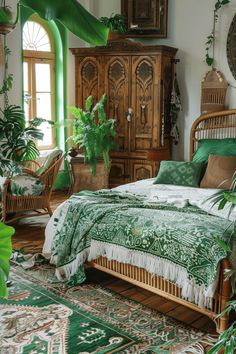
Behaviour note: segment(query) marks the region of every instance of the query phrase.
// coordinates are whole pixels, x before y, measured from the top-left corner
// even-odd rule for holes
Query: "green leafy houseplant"
[[[125,33],[126,31],[126,27],[125,25],[123,16],[119,14],[113,14],[109,17],[101,17],[100,20],[108,29],[109,27],[110,32],[114,32],[117,31],[120,33]]]
[[[0,8],[0,23],[3,24],[12,24],[12,16],[13,18],[12,14],[11,9],[9,6],[5,6],[2,0]]]
[[[102,157],[104,162],[105,171],[109,174],[110,165],[109,151],[116,146],[113,140],[115,133],[115,123],[114,119],[107,119],[104,106],[106,99],[104,94],[99,101],[93,108],[93,97],[89,96],[86,101],[85,105],[85,109],[74,107],[69,107],[69,110],[75,118],[72,120],[73,130],[73,135],[67,139],[74,141],[73,144],[83,149],[85,163],[89,163],[92,175],[96,175],[96,166],[98,159]]]
[[[217,0],[214,7],[213,26],[212,32],[210,34],[207,38],[206,44],[205,55],[205,60],[208,66],[213,66],[214,64],[214,58],[215,42],[215,38],[216,24],[218,20],[219,16],[219,10],[225,5],[229,4],[230,2],[230,0]],[[211,49],[212,49],[212,55],[209,54]]]
[[[13,227],[7,226],[0,222],[0,297],[7,297],[8,291],[7,292],[6,282],[7,278],[8,278],[10,265],[9,264],[9,260],[12,252],[12,248],[11,237],[14,233],[15,231]]]
[[[228,329],[219,335],[218,339],[216,343],[206,354],[216,354],[220,353],[229,354],[234,354],[236,347],[236,321],[234,321]],[[236,206],[236,170],[235,172],[230,190],[226,191],[220,191],[210,198],[214,204],[219,203],[218,209],[221,210],[227,205],[229,206],[229,217]],[[228,270],[225,274],[226,278],[231,278],[232,287],[232,291],[234,299],[228,302],[227,306],[224,310],[219,316],[223,316],[230,313],[232,311],[236,312],[236,302],[235,298],[236,292],[236,270]],[[219,245],[225,250],[230,251],[230,246],[229,248],[230,239],[229,242],[224,242],[221,240],[219,240]],[[234,220],[234,231],[235,229],[236,220]]]

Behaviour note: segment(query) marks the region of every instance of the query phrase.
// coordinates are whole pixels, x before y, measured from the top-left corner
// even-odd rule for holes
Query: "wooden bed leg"
[[[225,309],[230,298],[231,292],[231,287],[230,280],[225,280],[225,275],[224,273],[226,269],[231,269],[231,267],[230,263],[228,259],[224,259],[221,263],[220,275],[219,282],[219,306],[218,313],[220,313]],[[220,333],[226,330],[229,326],[229,315],[224,315],[226,316],[220,317],[216,320],[217,326],[217,332]]]
[[[216,330],[217,330],[217,333],[221,333],[228,329],[229,325],[229,316],[227,315],[228,316],[224,316],[218,319]]]

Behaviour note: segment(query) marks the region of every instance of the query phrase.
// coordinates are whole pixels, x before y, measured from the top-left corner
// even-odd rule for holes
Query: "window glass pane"
[[[23,66],[24,76],[23,80],[25,81],[23,83],[24,87],[24,91],[28,91],[29,90],[28,85],[28,63],[26,62],[24,62]]]
[[[52,139],[52,129],[51,129],[49,124],[45,123],[42,123],[39,128],[43,131],[44,135],[43,140],[38,140],[38,144],[37,144],[39,148],[42,148],[47,146],[51,146],[53,142]]]
[[[50,64],[42,64],[36,63],[36,91],[39,92],[49,92],[51,91],[50,76]]]
[[[36,93],[37,110],[36,115],[39,117],[50,120],[52,119],[51,114],[51,94],[49,93]]]
[[[39,24],[37,22],[31,21],[27,21],[24,26],[23,31],[23,49],[27,50],[38,51],[45,51],[50,52],[51,50],[50,40],[48,35],[44,28]]]
[[[23,78],[24,96],[24,104],[25,118],[27,122],[29,119],[29,105],[31,97],[29,93],[29,89],[28,72],[28,63],[26,62],[24,62],[23,67],[24,74]]]
[[[36,93],[36,103],[37,101],[36,108],[37,106],[36,116],[42,118],[49,120],[52,120],[51,111],[51,93],[44,93],[40,92],[42,93]],[[44,134],[44,136],[43,140],[38,142],[39,147],[43,147],[45,146],[52,145],[52,129],[50,125],[46,123],[43,123],[40,127]]]

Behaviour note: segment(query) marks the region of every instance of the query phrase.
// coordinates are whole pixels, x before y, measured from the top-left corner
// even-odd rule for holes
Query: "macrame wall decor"
[[[220,111],[225,109],[225,101],[228,84],[223,75],[219,70],[214,68],[207,72],[202,81],[201,86],[201,113],[203,114],[209,112]]]

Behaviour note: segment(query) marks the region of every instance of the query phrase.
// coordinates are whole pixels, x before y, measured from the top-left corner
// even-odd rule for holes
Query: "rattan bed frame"
[[[224,270],[231,267],[229,260],[225,258],[220,265],[220,272],[218,288],[214,296],[212,309],[202,308],[181,298],[181,289],[173,283],[161,277],[153,275],[141,268],[127,264],[120,263],[116,261],[109,261],[106,257],[102,257],[88,264],[92,267],[96,268],[138,286],[164,297],[169,300],[172,300],[180,304],[206,315],[214,321],[218,332],[221,332],[227,329],[229,325],[229,319],[227,315],[217,318],[217,315],[225,308],[226,304],[230,297],[231,289],[230,282],[224,279]],[[233,137],[236,138],[236,109],[210,113],[201,116],[193,123],[190,134],[190,160],[197,147],[198,140],[203,139],[217,138],[217,139]]]

